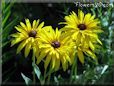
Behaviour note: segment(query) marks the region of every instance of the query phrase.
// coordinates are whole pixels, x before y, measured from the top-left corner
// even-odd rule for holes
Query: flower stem
[[[76,58],[74,70],[75,79],[76,81],[77,71],[77,56]]]
[[[51,72],[48,76],[47,84],[51,83],[50,82]]]
[[[33,82],[34,86],[36,83],[35,72],[33,67]],[[33,56],[33,62],[35,65],[35,56]]]
[[[45,83],[46,75],[46,71],[45,69],[44,74],[43,81],[42,79],[41,85],[44,85]]]
[[[34,69],[33,71],[33,83],[35,86],[36,81]]]
[[[75,57],[73,65],[71,69],[70,82],[71,84],[72,82],[73,81],[71,80],[76,79],[77,71],[77,58],[75,54],[75,56],[74,59]]]
[[[47,84],[51,84],[50,83],[51,74],[53,73],[53,70],[50,65],[50,69],[48,73],[48,77]]]

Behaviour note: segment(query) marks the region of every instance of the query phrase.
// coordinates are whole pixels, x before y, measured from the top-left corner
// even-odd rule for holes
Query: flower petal
[[[56,59],[55,64],[55,71],[57,71],[59,69],[60,65],[60,59]]]
[[[20,24],[25,31],[27,31],[27,29],[26,25],[22,22],[20,22]]]
[[[27,27],[28,31],[32,30],[31,29],[31,24],[29,20],[30,19],[25,19],[25,20]]]
[[[37,64],[39,64],[43,58],[48,54],[46,53],[43,51],[42,51],[39,56],[35,56],[37,57]]]
[[[31,42],[27,43],[27,44],[25,48],[25,57],[27,57],[30,51],[31,47]]]
[[[52,58],[52,57],[49,53],[48,56],[46,58],[44,66],[45,70],[46,70]]]
[[[95,54],[91,51],[89,50],[84,51],[87,52],[88,56],[89,54],[95,61],[97,59]]]
[[[23,49],[28,42],[28,40],[23,40],[25,41],[21,42],[17,49],[17,54]]]
[[[37,29],[38,23],[39,25],[39,20],[36,21],[35,19],[33,22],[33,29]]]
[[[84,56],[82,51],[80,50],[78,50],[77,55],[78,53],[78,57],[81,63],[84,64]]]
[[[27,37],[28,37],[28,36],[27,32],[20,27],[15,26],[16,30],[18,31]]]
[[[83,24],[84,14],[82,11],[83,10],[78,10],[78,17],[80,21],[78,21],[82,24]]]
[[[56,68],[55,67],[55,65],[56,59],[54,53],[52,56],[52,69]]]
[[[38,29],[40,29],[44,26],[44,22],[42,22],[38,27]]]

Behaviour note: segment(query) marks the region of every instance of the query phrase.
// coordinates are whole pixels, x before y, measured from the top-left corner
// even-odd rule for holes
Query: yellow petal
[[[52,26],[46,26],[42,28],[49,32],[50,30],[51,28],[52,30]]]
[[[93,50],[94,52],[95,48],[92,42],[90,41],[89,40],[89,45],[92,50]]]
[[[66,54],[65,56],[69,63],[71,64],[71,60],[70,57]]]
[[[30,19],[25,19],[25,20],[27,27],[28,31],[32,30],[31,29],[31,24],[29,20]]]
[[[39,64],[43,58],[47,55],[44,51],[42,51],[39,56],[35,56],[37,57],[37,64]]]
[[[56,60],[55,55],[52,55],[52,69],[56,68],[55,67],[55,62]]]
[[[35,29],[34,27],[36,26],[36,20],[34,20],[33,23],[32,27]]]
[[[90,22],[91,14],[89,12],[87,15],[86,13],[84,20],[84,24],[86,24],[86,25]]]
[[[25,57],[27,57],[30,51],[31,47],[31,43],[30,42],[28,43],[27,44],[25,48]]]
[[[42,43],[43,40],[43,43],[50,43],[50,41],[48,37],[45,35],[47,34],[45,34],[42,32],[41,31],[42,35],[41,33],[39,37],[41,38],[39,39]]]
[[[50,48],[51,47],[50,44],[42,44],[38,46],[41,48]]]
[[[35,55],[40,55],[39,54],[39,50],[38,46],[35,45],[31,47],[33,50],[32,60],[34,61]],[[36,53],[37,53],[38,54],[36,54]]]
[[[79,45],[81,41],[82,35],[80,31],[77,35],[76,41],[76,45]]]
[[[18,32],[13,34],[12,34],[9,36],[15,37],[19,37],[20,35],[20,33]]]
[[[64,33],[66,34],[62,33],[59,39],[64,43],[68,40],[72,38],[70,36],[74,33]]]
[[[91,51],[89,50],[84,51],[87,52],[88,56],[89,54],[95,61],[97,59],[95,54]]]
[[[38,27],[38,29],[40,29],[44,26],[44,22],[42,22]]]
[[[17,55],[25,46],[27,42],[28,44],[28,40],[23,40],[25,41],[21,42],[17,49]]]
[[[97,38],[98,44],[99,42],[102,46],[102,42]]]
[[[53,38],[52,34],[48,34],[50,33],[48,32],[44,29],[43,28],[41,33],[40,34],[41,39],[43,35],[44,39],[49,40],[47,41],[51,41]]]
[[[16,30],[20,32],[27,37],[28,37],[27,32],[20,27],[16,27],[15,25]]]
[[[78,57],[81,63],[83,64],[84,62],[84,56],[82,51],[80,50],[78,50],[77,55],[78,53]]]
[[[79,23],[78,18],[75,12],[73,10],[72,13],[72,17],[78,26]]]
[[[37,29],[38,23],[39,25],[39,20],[36,21],[35,19],[33,22],[33,28],[36,29]]]
[[[80,39],[78,37],[79,31],[76,31],[76,32],[72,34],[72,38],[75,40],[77,40],[77,38]]]
[[[67,67],[66,62],[63,58],[62,56],[60,59],[62,64],[63,70],[63,72],[64,70],[65,72]]]
[[[40,49],[36,46],[33,47],[33,48],[35,56],[38,57],[39,57],[40,51]]]
[[[46,56],[45,65],[44,63],[45,70],[46,70],[51,60],[52,57],[49,53],[47,57]]]
[[[53,39],[51,40],[56,39],[56,36],[55,32],[51,27],[50,29],[50,38]]]
[[[55,54],[57,59],[59,59],[59,53],[57,51]]]
[[[70,31],[71,33],[71,30],[76,30],[76,27],[74,27],[71,25],[67,25],[65,26],[59,30],[62,31]]]
[[[92,30],[94,31],[92,32],[99,33],[105,32],[99,28],[99,29]]]
[[[88,28],[93,28],[97,26],[98,23],[99,25],[100,21],[96,19],[94,20],[89,22],[87,25]]]
[[[17,38],[11,41],[11,46],[12,46],[22,41],[24,38]]]
[[[20,23],[20,24],[25,31],[27,31],[27,28],[25,24],[21,22]]]
[[[60,59],[56,59],[55,64],[55,71],[57,71],[59,69],[60,65]]]
[[[80,20],[80,23],[83,24],[84,14],[82,11],[83,10],[78,10],[78,16]]]
[[[35,42],[35,39],[32,37],[30,37],[30,42],[33,43]]]
[[[94,14],[93,16],[91,16],[90,20],[94,20],[95,16]]]
[[[57,30],[59,29],[57,27],[55,33],[56,31],[56,38],[58,41],[61,34],[61,31]]]
[[[71,21],[69,20],[71,20],[69,16],[65,16],[65,18],[63,18],[67,21],[65,22],[71,23]]]

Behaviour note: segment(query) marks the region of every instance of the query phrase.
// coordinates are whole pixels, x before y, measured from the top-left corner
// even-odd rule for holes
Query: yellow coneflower
[[[37,64],[38,64],[42,61],[40,60],[44,60],[44,65],[45,71],[50,63],[51,68],[56,71],[57,70],[60,68],[60,64],[62,64],[62,67],[64,71],[68,68],[68,64],[70,63],[71,65],[72,63],[71,59],[72,60],[70,56],[70,52],[72,49],[74,45],[73,44],[68,38],[64,38],[64,36],[62,36],[61,31],[59,31],[56,27],[56,31],[53,30],[52,27],[48,28],[43,29],[41,34],[40,37],[41,45],[40,43],[39,47],[41,50],[40,54],[38,56],[36,53],[37,60]]]
[[[25,56],[26,57],[27,57],[31,49],[33,49],[35,55],[35,52],[38,48],[38,43],[39,35],[40,31],[44,25],[44,23],[43,21],[40,25],[39,23],[39,20],[34,20],[32,24],[31,26],[31,24],[29,20],[30,19],[25,19],[26,24],[25,24],[21,22],[20,21],[20,25],[16,26],[15,27],[18,32],[11,35],[14,39],[12,40],[11,45],[12,46],[18,43],[20,43],[17,49],[17,53],[19,53],[25,46],[25,54],[24,52]]]
[[[95,19],[95,15],[92,16],[90,13],[87,13],[85,16],[84,13],[80,10],[78,10],[78,14],[77,16],[75,12],[72,12],[70,15],[66,16],[65,17],[65,21],[67,22],[63,22],[60,24],[65,24],[65,26],[60,30],[65,32],[63,33],[67,36],[71,35],[72,38],[76,45],[78,51],[77,52],[79,59],[83,64],[84,62],[83,57],[84,59],[83,53],[87,53],[85,50],[90,50],[91,48],[91,52],[88,52],[88,53],[91,57],[95,58],[95,56],[93,52],[95,48],[94,43],[98,42],[98,43],[102,44],[100,40],[99,41],[97,33],[99,33],[103,31],[101,30],[99,25],[100,23],[101,22],[97,19]]]

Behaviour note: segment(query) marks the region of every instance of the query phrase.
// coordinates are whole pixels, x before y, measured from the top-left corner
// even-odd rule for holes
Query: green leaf
[[[105,65],[103,68],[102,72],[100,73],[103,74],[104,74],[107,69],[108,69],[108,65]]]
[[[4,42],[0,47],[1,48],[6,46],[7,44],[11,42],[11,40]]]
[[[15,2],[13,2],[8,5],[7,5],[5,2],[1,4],[4,4],[5,3],[6,6],[3,6],[6,8],[3,8],[3,14],[7,14],[7,12],[9,12],[14,3]]]
[[[41,73],[39,67],[34,63],[32,63],[32,65],[34,69],[34,71],[40,81],[41,78]]]
[[[18,17],[16,17],[13,21],[8,24],[5,28],[3,28],[2,36],[3,38],[3,42],[4,42],[13,28],[13,27],[18,19]],[[9,28],[10,28],[10,29],[9,30]]]
[[[21,75],[25,81],[26,85],[28,85],[32,83],[32,80],[24,75],[22,72]]]
[[[8,14],[4,17],[2,24],[3,26],[4,27],[7,21],[10,16],[11,12],[10,11],[6,13]]]
[[[54,76],[54,80],[58,85],[59,82],[56,76]]]

